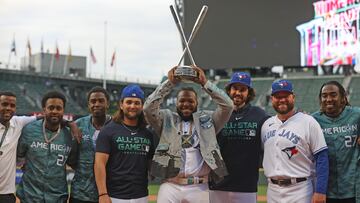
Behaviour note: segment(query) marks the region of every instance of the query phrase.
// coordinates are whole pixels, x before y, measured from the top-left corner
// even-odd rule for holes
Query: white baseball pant
[[[148,196],[147,196],[145,197],[144,197],[136,199],[124,199],[110,198],[112,202],[113,203],[148,203]]]
[[[210,190],[209,193],[210,193],[209,197],[210,201],[210,203],[256,203],[257,201],[257,197],[256,193],[238,192],[220,191],[214,190]]]
[[[157,203],[208,203],[209,201],[208,184],[206,183],[201,184],[183,185],[178,185],[173,183],[167,182],[163,183],[162,183],[158,192]]]
[[[280,186],[276,184],[271,183],[271,181],[269,181],[267,192],[267,203],[311,203],[312,198],[314,189],[313,190],[313,185],[311,179],[308,179],[308,180],[287,186]]]

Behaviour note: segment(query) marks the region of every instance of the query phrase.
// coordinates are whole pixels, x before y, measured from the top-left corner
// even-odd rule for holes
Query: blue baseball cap
[[[141,89],[139,85],[133,84],[129,84],[131,85],[127,85],[122,91],[122,92],[120,96],[120,100],[124,99],[124,98],[128,97],[141,98],[139,99],[144,100],[144,93],[142,89]]]
[[[250,88],[252,87],[251,78],[250,74],[246,72],[234,72],[232,76],[230,82],[226,84],[226,89],[228,90],[232,84],[236,84],[237,83],[242,84]]]
[[[293,92],[293,86],[291,82],[287,80],[279,80],[272,83],[272,91],[271,95],[274,95],[275,93],[283,91],[284,92],[288,92],[292,94]]]

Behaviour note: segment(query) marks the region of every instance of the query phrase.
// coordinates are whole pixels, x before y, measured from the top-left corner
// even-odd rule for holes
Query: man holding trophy
[[[161,203],[174,202],[209,202],[208,183],[209,178],[215,182],[221,181],[228,173],[217,142],[216,135],[224,126],[229,119],[233,109],[233,103],[226,93],[207,80],[203,70],[196,66],[190,50],[189,45],[196,33],[204,17],[207,10],[207,6],[203,7],[193,29],[188,42],[186,38],[177,14],[173,6],[169,6],[186,47],[183,54],[187,52],[191,60],[192,66],[177,66],[171,69],[168,73],[168,79],[158,86],[154,92],[149,96],[144,105],[144,114],[146,119],[160,137],[160,140],[155,152],[152,164],[151,173],[152,175],[161,179],[162,183],[159,190],[157,202]],[[218,105],[215,111],[203,111],[198,109],[197,92],[192,88],[186,87],[177,92],[176,112],[173,112],[168,109],[160,110],[160,106],[164,99],[177,84],[185,80],[196,83],[202,86],[203,90],[211,96],[214,102]]]
[[[203,70],[195,66],[190,66],[196,74],[194,77],[187,75],[188,69],[184,73],[178,66],[171,69],[168,73],[168,80],[165,81],[149,96],[144,105],[144,112],[146,119],[160,137],[160,141],[155,153],[151,171],[152,175],[161,179],[163,183],[161,185],[158,194],[158,202],[208,202],[208,185],[207,183],[210,177],[215,181],[220,181],[227,173],[227,169],[221,156],[215,134],[219,133],[229,118],[233,109],[233,104],[231,99],[220,89],[215,85],[208,81]],[[160,110],[160,106],[164,99],[170,92],[174,86],[184,80],[192,81],[202,86],[204,91],[206,91],[218,105],[217,109],[214,112],[198,110],[197,92],[191,88],[183,88],[177,93],[176,112],[172,112],[168,109]]]

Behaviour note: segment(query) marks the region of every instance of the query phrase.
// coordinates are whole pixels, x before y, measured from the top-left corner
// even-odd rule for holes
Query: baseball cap
[[[293,93],[293,87],[291,82],[287,80],[279,80],[272,83],[272,90],[271,95],[275,94],[275,93],[283,91],[286,92]]]
[[[251,81],[251,77],[249,73],[245,72],[234,72],[232,76],[230,82],[226,84],[226,89],[229,89],[232,84],[239,83],[244,85],[250,88],[252,87]]]
[[[139,85],[133,84],[129,84],[131,85],[127,85],[122,91],[122,92],[120,96],[120,100],[124,99],[124,98],[128,97],[141,98],[139,99],[144,100],[144,93],[142,89],[141,89]]]

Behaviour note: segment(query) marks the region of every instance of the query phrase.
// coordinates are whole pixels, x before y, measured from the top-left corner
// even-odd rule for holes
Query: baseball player
[[[221,153],[223,157],[229,173],[224,180],[218,183],[209,182],[210,194],[210,202],[216,203],[218,202],[235,203],[257,203],[256,195],[259,171],[259,166],[261,150],[261,127],[264,121],[269,117],[263,109],[253,106],[249,103],[255,98],[255,91],[252,87],[250,74],[243,72],[237,72],[232,75],[230,82],[225,87],[227,93],[233,101],[234,109],[229,120],[221,131],[216,137],[220,146]]]
[[[88,103],[88,108],[91,114],[75,121],[83,133],[82,140],[78,147],[78,153],[71,153],[69,159],[76,162],[71,164],[74,165],[75,173],[71,186],[70,203],[85,203],[98,202],[98,196],[93,167],[94,163],[96,140],[101,129],[105,124],[110,122],[111,116],[107,115],[106,113],[109,107],[109,95],[105,89],[101,87],[94,87],[89,92],[87,97]]]
[[[0,154],[0,203],[15,203],[16,199],[14,194],[16,190],[15,188],[16,166],[16,149],[19,137],[24,126],[29,123],[36,120],[35,116],[31,117],[21,116],[14,116],[16,109],[16,95],[11,92],[0,92]]]
[[[94,168],[95,176],[99,197],[99,203],[148,203],[148,170],[153,154],[154,149],[153,142],[153,137],[150,131],[146,127],[146,123],[142,112],[144,97],[144,91],[137,85],[128,85],[122,91],[118,105],[119,109],[112,119],[112,121],[102,128],[97,140],[96,145],[95,164]]]
[[[14,116],[16,109],[16,95],[11,92],[0,92],[0,136],[1,134],[0,143],[0,203],[15,203],[16,199],[14,194],[16,190],[15,186],[16,168],[16,148],[18,144],[18,140],[21,134],[23,127],[29,123],[38,119],[42,119],[44,116]],[[72,133],[76,137],[81,137],[81,133],[75,124],[76,123],[68,123]]]
[[[359,167],[359,147],[356,141],[360,133],[360,108],[356,107],[351,107],[347,99],[344,87],[336,81],[329,81],[322,85],[319,93],[320,111],[314,113],[313,116],[319,123],[324,134],[329,151],[329,180],[326,203],[354,203],[356,202],[356,193],[360,193],[360,185],[355,183],[357,179],[356,174],[360,174]],[[357,201],[360,202],[360,198]]]
[[[17,190],[17,195],[22,203],[45,202],[67,202],[68,196],[68,189],[67,185],[65,165],[72,146],[77,146],[75,145],[69,130],[61,125],[66,101],[65,96],[58,92],[55,91],[45,94],[42,100],[43,112],[46,118],[30,123],[24,128],[19,141],[17,152],[19,157],[25,157],[26,163],[24,167],[22,179]]]
[[[214,112],[198,110],[197,94],[195,90],[191,88],[183,88],[178,92],[176,106],[178,112],[172,112],[168,109],[160,110],[160,106],[166,96],[179,81],[174,75],[175,67],[168,72],[168,80],[164,81],[147,99],[144,106],[144,111],[146,118],[149,123],[155,130],[157,135],[160,135],[160,140],[154,156],[151,173],[163,181],[158,192],[158,203],[187,202],[209,202],[208,185],[208,175],[211,170],[210,178],[214,178],[218,181],[228,174],[218,146],[216,135],[221,129],[229,118],[233,109],[233,105],[231,99],[221,90],[207,80],[203,71],[197,67],[192,67],[198,72],[199,78],[192,78],[193,82],[200,84],[203,88],[213,99],[219,105]]]
[[[265,174],[268,179],[267,201],[270,203],[274,202],[281,203],[295,203],[326,202],[326,191],[328,176],[328,152],[323,133],[320,126],[312,116],[296,111],[294,107],[295,101],[295,97],[291,82],[287,80],[279,80],[272,83],[272,104],[277,114],[264,122],[261,132],[264,154],[263,165]],[[314,188],[312,179],[316,177],[316,183]]]

